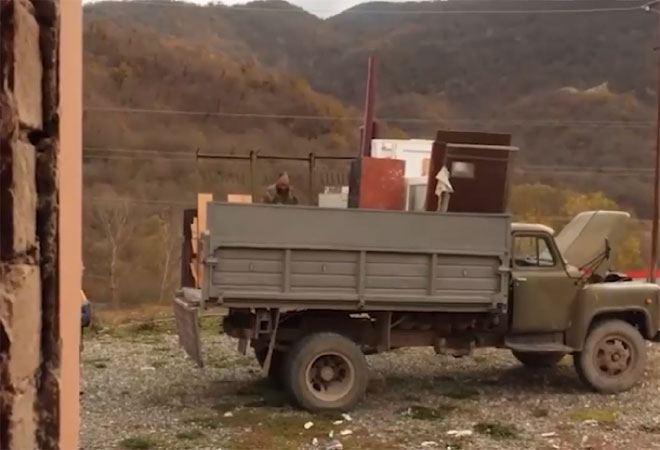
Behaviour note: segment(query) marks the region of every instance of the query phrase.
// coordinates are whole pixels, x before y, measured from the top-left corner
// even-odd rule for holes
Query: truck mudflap
[[[175,297],[173,304],[174,313],[179,341],[181,346],[189,357],[200,367],[204,366],[201,343],[198,314],[199,308],[199,304],[189,300],[186,295]]]

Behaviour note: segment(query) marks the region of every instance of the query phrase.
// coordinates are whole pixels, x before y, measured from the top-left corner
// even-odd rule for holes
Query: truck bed
[[[208,232],[202,239],[204,270],[202,286],[202,303],[213,301],[233,308],[278,308],[282,310],[323,309],[366,311],[383,310],[480,312],[506,308],[509,272],[508,267],[510,220],[509,215],[419,213],[352,209],[332,209],[296,206],[230,204],[214,202],[208,204]]]

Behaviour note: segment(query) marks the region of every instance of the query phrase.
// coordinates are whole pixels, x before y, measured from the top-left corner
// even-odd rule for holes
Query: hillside
[[[653,121],[655,70],[652,48],[654,19],[640,9],[624,12],[553,14],[481,14],[477,11],[560,10],[622,8],[618,0],[490,0],[394,3],[381,2],[365,3],[324,21],[281,0],[265,0],[237,7],[214,5],[199,7],[177,2],[156,5],[152,2],[103,2],[86,7],[86,22],[110,21],[127,30],[137,25],[163,37],[193,45],[202,45],[216,55],[305,78],[313,89],[336,97],[347,105],[362,107],[366,59],[371,53],[378,56],[379,75],[377,108],[380,121],[419,137],[430,137],[441,126],[468,128],[494,127],[515,133],[517,143],[525,146],[522,159],[549,164],[565,163],[594,165],[630,163],[629,155],[620,151],[606,161],[594,161],[568,148],[560,150],[550,141],[523,137],[538,132],[538,127],[526,128],[527,104],[537,120],[623,121],[615,100],[581,105],[578,115],[574,102],[562,95],[553,101],[552,110],[538,111],[548,94],[568,87],[584,91],[606,83],[612,94],[634,98],[636,111],[624,113],[646,122]],[[597,148],[603,142],[622,141],[609,126],[588,140]],[[638,140],[629,143],[634,161],[646,160]],[[503,116],[516,121],[518,125],[492,123]],[[636,7],[637,2],[625,2],[625,7]],[[554,135],[563,134],[566,129],[554,129]],[[650,144],[645,133],[642,145]]]
[[[321,121],[264,118],[259,116],[285,115],[345,117],[357,115],[334,98],[314,91],[305,79],[265,68],[257,61],[237,61],[202,44],[160,34],[139,24],[127,26],[113,20],[89,21],[85,29],[85,146],[96,156],[101,149],[144,149],[178,157],[193,156],[196,150],[227,154],[246,154],[253,150],[284,155],[307,155],[310,151],[340,153],[353,149],[358,135],[357,124],[341,120]],[[162,180],[157,175],[142,172],[154,168],[154,164],[139,165],[137,160],[130,168],[133,172],[129,179],[142,176],[162,195],[162,183],[174,174],[161,170]],[[140,110],[197,111],[202,114],[160,114],[146,113]],[[104,170],[97,177],[91,167],[90,182],[98,183],[100,178],[116,175]],[[202,186],[190,186],[189,199]],[[181,185],[172,185],[173,190],[181,195]],[[180,167],[173,167],[185,177],[187,171]],[[127,188],[116,182],[118,190]]]

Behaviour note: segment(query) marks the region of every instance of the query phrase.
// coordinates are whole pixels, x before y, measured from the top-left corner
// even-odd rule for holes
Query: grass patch
[[[444,419],[447,415],[455,409],[455,407],[448,405],[443,405],[434,408],[421,405],[414,405],[398,410],[397,413],[417,420],[427,420],[431,421]]]
[[[207,365],[218,369],[250,366],[256,364],[256,360],[252,357],[232,354],[233,355],[221,354],[217,354],[209,353],[206,357],[206,361]]]
[[[462,400],[474,398],[479,396],[479,392],[476,388],[460,383],[446,383],[443,387],[442,385],[438,391],[440,395],[454,399]]]
[[[581,408],[583,409],[577,409],[570,412],[569,417],[574,421],[581,422],[591,420],[605,424],[611,424],[615,423],[617,419],[617,414],[615,410],[608,409]]]
[[[345,422],[340,425],[332,425],[334,421],[342,418],[338,413],[313,414],[298,412],[293,412],[261,408],[243,408],[233,411],[233,417],[219,417],[223,425],[229,428],[235,428],[230,441],[225,444],[224,448],[235,450],[274,449],[283,450],[296,450],[302,448],[310,448],[311,441],[315,436],[322,444],[327,438],[329,431],[333,430],[336,438],[340,440],[346,449],[357,449],[392,448],[396,447],[393,443],[380,440],[370,436],[366,430],[358,428],[355,423]],[[350,436],[340,436],[339,431],[345,428],[351,429],[354,433]],[[313,422],[314,426],[307,430],[303,428],[304,424],[309,421]],[[242,432],[247,425],[252,429],[249,433]]]
[[[234,409],[238,406],[241,406],[234,403],[223,401],[218,401],[212,406],[212,410],[213,409],[221,413],[222,413],[233,410]]]
[[[264,395],[262,398],[256,399],[252,401],[246,402],[243,406],[250,408],[262,408],[266,407],[273,408],[284,408],[290,404],[289,400],[286,394],[282,392],[273,391],[273,393]]]
[[[114,338],[135,340],[136,342],[157,344],[161,343],[160,338],[162,334],[175,334],[175,326],[173,320],[165,319],[147,319],[142,321],[133,323],[128,323],[110,326],[104,329],[105,333]]]
[[[650,434],[660,434],[660,424],[644,424],[639,427],[640,431]]]
[[[156,443],[152,440],[148,438],[142,437],[132,437],[122,440],[119,444],[123,449],[134,450],[147,450],[155,447]]]
[[[210,415],[206,416],[198,416],[190,418],[185,420],[184,423],[189,424],[195,425],[203,428],[212,429],[216,429],[220,427],[221,423],[221,417],[217,415]]]
[[[243,384],[236,390],[235,395],[240,396],[263,396],[265,393],[274,390],[269,386],[269,382],[266,378],[262,378],[257,380],[247,382]]]
[[[506,424],[492,422],[479,422],[474,427],[474,431],[480,434],[486,435],[499,440],[510,439],[515,439],[518,435],[518,431],[515,426]]]
[[[199,328],[201,333],[206,334],[221,334],[223,330],[222,327],[222,317],[212,316],[214,317],[199,317]]]
[[[418,395],[413,393],[404,393],[402,397],[403,400],[411,402],[419,402],[421,399],[422,398]]]
[[[205,435],[204,433],[198,430],[190,430],[192,431],[188,431],[180,432],[176,434],[176,438],[182,440],[193,440],[204,437]]]
[[[125,328],[129,334],[138,335],[154,335],[166,333],[170,333],[174,331],[173,323],[167,320],[159,321],[151,320],[143,322],[129,325]]]
[[[537,407],[532,409],[531,413],[533,417],[538,418],[548,417],[550,412],[547,408],[539,407]]]
[[[103,363],[107,363],[111,361],[111,359],[107,357],[98,357],[94,358],[85,358],[83,361],[84,363],[89,364]]]
[[[232,417],[227,417],[221,416],[217,418],[227,427],[244,427],[247,423],[254,427],[258,426],[259,430],[266,432],[275,436],[280,436],[286,438],[294,438],[308,435],[310,439],[315,436],[326,434],[333,428],[332,421],[337,420],[337,415],[312,415],[305,413],[282,414],[281,412],[257,408],[247,408],[234,411]],[[311,421],[315,424],[311,429],[305,430],[303,426],[307,421]]]

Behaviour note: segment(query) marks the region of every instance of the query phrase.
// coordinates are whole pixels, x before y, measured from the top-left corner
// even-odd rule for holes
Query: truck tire
[[[554,367],[566,354],[562,352],[528,352],[512,351],[514,357],[524,365],[531,368],[547,368]]]
[[[272,355],[270,368],[267,376],[268,380],[276,386],[280,386],[284,384],[284,363],[286,356],[284,352],[274,350]],[[268,348],[264,348],[262,349],[255,349],[255,356],[260,366],[263,367],[267,354]]]
[[[368,380],[368,370],[365,357],[360,348],[351,340],[339,334],[330,332],[325,332],[309,335],[299,341],[291,350],[285,367],[286,374],[286,380],[290,393],[301,407],[310,411],[344,411],[349,410],[357,404],[365,394]]]
[[[628,323],[620,320],[609,320],[597,324],[589,333],[585,341],[583,350],[574,355],[574,363],[576,371],[580,379],[595,390],[602,393],[615,393],[627,390],[639,382],[643,376],[647,361],[646,348],[644,339],[638,330]]]

